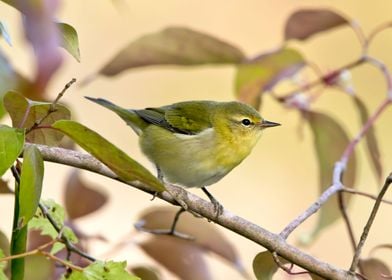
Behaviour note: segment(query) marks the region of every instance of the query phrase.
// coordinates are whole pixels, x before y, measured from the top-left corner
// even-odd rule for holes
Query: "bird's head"
[[[255,143],[260,136],[262,131],[266,128],[277,126],[281,125],[280,124],[263,119],[257,110],[250,106],[246,104],[238,102],[228,102],[226,103],[221,103],[217,109],[214,115],[213,119],[214,127],[218,133],[226,134],[226,136],[230,136],[227,134],[232,134],[232,136],[241,138],[244,141],[248,140]]]

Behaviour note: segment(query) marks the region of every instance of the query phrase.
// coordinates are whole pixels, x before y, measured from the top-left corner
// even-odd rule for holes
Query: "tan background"
[[[95,71],[128,42],[146,33],[156,31],[171,25],[187,26],[217,36],[242,48],[248,56],[279,47],[282,40],[282,32],[285,21],[291,12],[300,7],[334,7],[355,20],[368,32],[378,24],[391,19],[392,1],[282,1],[242,1],[226,0],[204,1],[197,0],[139,1],[106,1],[84,0],[80,1],[65,1],[58,19],[74,26],[79,34],[82,63],[75,62],[73,58],[64,53],[66,61],[49,88],[50,96],[54,98],[63,85],[73,77],[80,80]],[[298,132],[300,118],[296,112],[286,110],[267,97],[262,113],[267,119],[283,123],[282,127],[267,131],[249,158],[225,178],[210,189],[226,208],[274,232],[278,232],[292,219],[314,201],[317,195],[317,167],[308,126],[304,126],[302,138]],[[84,95],[107,98],[130,109],[162,105],[185,100],[202,99],[233,100],[234,67],[204,67],[195,68],[160,67],[126,72],[112,79],[101,78],[84,88],[72,87],[62,101],[71,105],[76,119],[105,136],[143,164],[152,167],[139,151],[136,137],[119,118],[110,112],[84,99]],[[112,242],[131,231],[137,213],[149,206],[166,204],[157,200],[150,202],[150,196],[120,184],[95,175],[84,173],[84,178],[99,183],[110,195],[110,202],[103,210],[80,221],[86,231],[104,233]],[[334,69],[356,58],[360,50],[353,32],[346,26],[333,32],[315,37],[305,43],[297,43],[292,45],[300,47],[309,59],[318,63],[324,71]],[[314,245],[306,249],[310,253],[326,261],[341,267],[348,267],[352,253],[343,223],[339,222],[323,233]],[[0,4],[0,19],[7,23],[13,40],[12,49],[1,42],[1,46],[21,72],[31,77],[31,53],[24,45],[17,11]],[[385,84],[382,76],[370,66],[363,66],[353,71],[354,84],[372,112],[385,95]],[[336,91],[331,90],[316,103],[315,107],[340,119],[353,136],[359,129],[357,117],[349,99]],[[392,170],[391,128],[392,110],[388,109],[376,126],[380,143],[385,174]],[[47,163],[43,197],[61,201],[62,182],[71,169]],[[383,205],[364,251],[365,255],[375,244],[391,242],[392,229],[389,225],[391,206]],[[370,192],[377,192],[377,186],[361,144],[359,151],[357,185],[359,189]],[[262,248],[247,240],[220,228],[235,245],[249,272],[253,258]],[[370,52],[392,66],[392,31],[387,31],[376,39]],[[358,236],[372,206],[368,199],[356,198],[349,210]],[[11,197],[0,196],[0,229],[8,232],[11,227]],[[221,262],[211,259],[216,279],[239,279],[239,274]],[[116,258],[140,262],[140,251],[131,244]],[[291,242],[313,226],[315,219],[310,219],[292,235]],[[95,256],[104,256],[104,248],[97,245]],[[390,260],[391,252],[382,252],[385,260]],[[198,189],[193,192],[203,195]]]

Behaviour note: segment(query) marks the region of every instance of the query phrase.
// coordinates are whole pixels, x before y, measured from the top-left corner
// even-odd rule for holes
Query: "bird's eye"
[[[240,122],[245,126],[249,126],[252,122],[248,119],[244,119]]]

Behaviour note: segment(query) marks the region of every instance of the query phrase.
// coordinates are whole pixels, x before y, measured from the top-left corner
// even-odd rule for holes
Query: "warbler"
[[[159,176],[171,183],[180,185],[184,187],[201,187],[214,205],[214,208],[218,216],[223,209],[219,202],[209,193],[205,187],[214,184],[221,179],[248,156],[260,137],[262,132],[266,128],[277,126],[281,124],[264,120],[252,106],[238,102],[192,101],[181,102],[170,105],[154,108],[148,108],[140,110],[126,109],[116,105],[111,102],[101,98],[85,97],[113,111],[123,119],[136,133],[139,137],[139,142],[142,152],[157,166]]]

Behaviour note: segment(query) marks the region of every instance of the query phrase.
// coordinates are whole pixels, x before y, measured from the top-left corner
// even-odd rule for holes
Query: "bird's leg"
[[[224,209],[223,207],[215,197],[204,187],[202,187],[203,192],[207,195],[214,207],[214,210],[216,214],[216,218],[217,218],[222,214]]]
[[[163,179],[163,174],[161,170],[158,165],[156,165],[157,173],[157,177],[162,183],[164,182]],[[159,192],[154,192],[153,194],[153,198],[152,196],[151,201],[153,201],[156,197],[158,193]]]
[[[176,231],[175,230],[177,224],[179,220],[180,215],[187,210],[185,210],[185,209],[181,207],[177,212],[172,223],[169,234],[174,235],[175,235]]]

